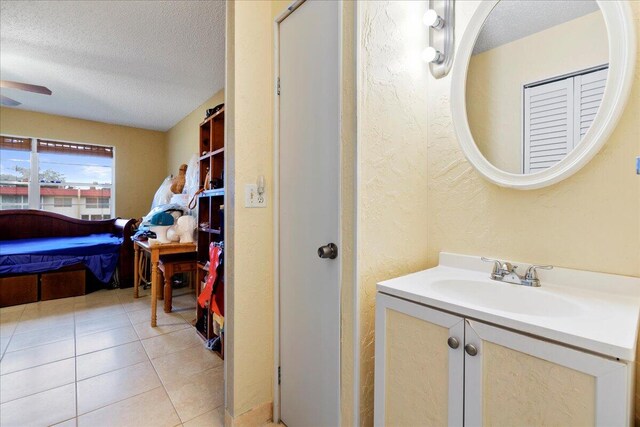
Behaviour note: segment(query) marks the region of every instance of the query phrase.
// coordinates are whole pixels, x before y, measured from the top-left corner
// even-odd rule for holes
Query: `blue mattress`
[[[109,283],[118,263],[119,252],[123,239],[108,233],[74,237],[36,238],[32,239],[0,240],[0,275],[35,273],[45,272],[59,269],[66,266],[82,263],[103,283]]]

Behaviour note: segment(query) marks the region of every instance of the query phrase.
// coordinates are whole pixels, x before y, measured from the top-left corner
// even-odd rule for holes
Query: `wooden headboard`
[[[0,240],[11,240],[31,238],[56,237],[72,237],[100,233],[110,233],[124,238],[120,253],[119,271],[121,286],[126,287],[131,286],[133,282],[133,243],[131,239],[135,219],[123,219],[117,218],[97,221],[81,220],[50,212],[38,210],[1,210],[0,215]]]

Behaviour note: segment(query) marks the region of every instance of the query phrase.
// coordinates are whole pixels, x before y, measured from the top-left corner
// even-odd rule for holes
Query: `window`
[[[113,202],[112,193],[114,170],[114,147],[108,147],[29,138],[1,136],[0,141],[0,209],[39,209],[58,213],[75,218],[90,219],[104,219],[113,217]]]
[[[28,209],[28,197],[24,195],[8,195],[2,194],[0,197],[0,210],[11,209]]]
[[[72,198],[70,197],[54,197],[54,207],[72,207]]]
[[[29,209],[28,192],[28,186],[30,178],[31,158],[31,140],[27,138],[0,137],[0,190],[1,202],[0,209]]]
[[[110,199],[107,197],[88,197],[84,200],[86,200],[86,208],[90,208],[93,209],[97,208],[101,209],[108,208],[110,205]]]
[[[524,100],[523,167],[524,173],[533,173],[549,168],[564,158],[581,140],[593,122],[603,97],[607,78],[608,66],[603,66],[528,85],[524,89]]]

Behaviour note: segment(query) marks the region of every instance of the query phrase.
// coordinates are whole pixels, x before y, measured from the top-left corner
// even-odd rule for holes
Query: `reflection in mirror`
[[[578,145],[593,121],[603,96],[608,70],[608,36],[603,16],[595,0],[501,0],[494,8],[484,24],[476,42],[469,65],[466,88],[466,109],[471,132],[480,151],[490,163],[503,171],[518,174],[539,172],[557,163]]]

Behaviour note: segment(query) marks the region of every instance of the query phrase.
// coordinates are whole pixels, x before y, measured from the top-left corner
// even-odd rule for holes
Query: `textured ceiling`
[[[3,88],[1,93],[23,103],[16,108],[163,131],[167,130],[224,86],[224,57],[225,1],[13,1],[1,0],[0,5],[0,77],[4,79],[46,86],[53,91],[52,97]]]
[[[541,31],[579,17],[600,10],[595,0],[502,0],[494,8],[485,22],[474,48],[473,55],[496,47]]]

